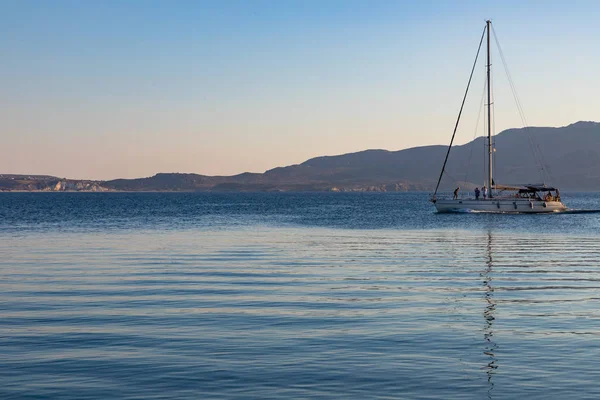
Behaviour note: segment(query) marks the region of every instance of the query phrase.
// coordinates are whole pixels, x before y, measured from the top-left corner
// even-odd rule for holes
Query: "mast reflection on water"
[[[491,398],[491,393],[494,388],[493,377],[498,367],[497,358],[495,353],[498,346],[494,339],[494,334],[493,325],[495,320],[496,304],[494,301],[494,288],[492,284],[493,260],[493,240],[492,233],[488,231],[486,250],[486,266],[480,275],[483,278],[484,298],[487,303],[483,313],[485,324],[483,329],[485,342],[485,348],[483,352],[488,358],[488,362],[484,368],[486,372],[489,386],[488,393],[488,398]]]

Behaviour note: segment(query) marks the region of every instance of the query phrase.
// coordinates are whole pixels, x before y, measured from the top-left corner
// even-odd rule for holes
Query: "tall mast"
[[[490,70],[491,66],[490,49],[490,29],[491,21],[487,19],[486,23],[487,29],[487,94],[488,116],[488,177],[489,197],[492,198],[493,196],[492,188],[493,178],[492,174],[493,156],[493,147],[491,131],[491,127],[492,123],[491,118],[491,89]]]

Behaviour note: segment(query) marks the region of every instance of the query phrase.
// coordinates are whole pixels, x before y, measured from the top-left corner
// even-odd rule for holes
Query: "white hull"
[[[517,198],[494,198],[483,200],[470,199],[444,200],[436,200],[434,204],[438,212],[442,213],[453,212],[464,212],[525,213],[548,213],[564,211],[568,208],[560,201],[553,201],[533,200]]]

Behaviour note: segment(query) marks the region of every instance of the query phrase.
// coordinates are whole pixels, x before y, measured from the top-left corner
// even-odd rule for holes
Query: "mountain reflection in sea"
[[[599,217],[595,215],[504,216],[435,214],[423,194],[217,194],[7,194],[0,194],[0,398],[32,398],[191,398],[239,399],[319,398],[373,398],[434,399],[595,398],[600,397],[596,361],[600,353]],[[580,194],[565,199],[571,207],[600,208],[600,195]]]

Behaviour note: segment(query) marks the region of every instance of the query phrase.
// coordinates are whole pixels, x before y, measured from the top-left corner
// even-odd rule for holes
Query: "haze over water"
[[[600,374],[596,367],[600,354],[599,215],[537,215],[435,214],[424,193],[353,194],[31,193],[0,193],[0,398],[15,399],[178,398],[242,399],[317,398],[430,399],[598,398]],[[600,208],[600,194],[563,194],[563,200],[570,208]]]

